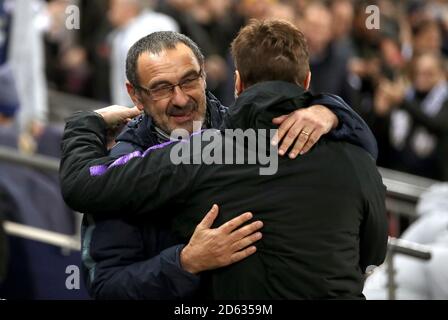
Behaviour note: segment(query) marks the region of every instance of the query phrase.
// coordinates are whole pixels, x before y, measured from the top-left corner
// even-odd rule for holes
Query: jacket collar
[[[277,127],[272,122],[272,118],[292,112],[299,108],[308,107],[312,97],[311,93],[296,84],[282,81],[268,81],[253,85],[244,91],[237,99],[234,105],[230,107],[226,117],[224,119],[222,129],[229,128],[234,129],[239,128],[244,130],[249,128],[266,129],[272,129]]]

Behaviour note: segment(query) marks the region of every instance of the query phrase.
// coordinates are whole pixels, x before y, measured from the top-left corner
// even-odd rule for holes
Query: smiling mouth
[[[193,117],[193,111],[190,111],[190,112],[183,114],[174,115],[170,115],[170,116],[175,122],[179,123],[183,123],[192,119]]]

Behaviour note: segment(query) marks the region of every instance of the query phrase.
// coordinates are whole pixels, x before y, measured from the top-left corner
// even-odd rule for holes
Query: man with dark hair
[[[126,75],[130,84],[135,85],[139,83],[137,68],[137,61],[141,54],[146,51],[154,54],[158,54],[163,50],[170,49],[174,49],[176,45],[181,43],[188,47],[192,52],[200,65],[204,65],[205,61],[204,56],[197,45],[189,38],[183,34],[170,32],[155,32],[149,36],[141,39],[134,44],[129,50],[126,61]]]
[[[86,117],[81,115],[82,120],[76,117],[68,123],[64,140],[61,168],[61,177],[63,193],[68,204],[85,212],[91,213],[90,217],[104,217],[126,211],[133,213],[122,219],[128,223],[129,232],[123,229],[119,230],[116,238],[122,239],[122,231],[135,238],[129,245],[128,238],[121,240],[127,242],[127,250],[125,255],[120,254],[124,251],[115,245],[113,254],[123,256],[114,266],[109,265],[107,272],[102,272],[102,278],[97,285],[103,291],[105,286],[110,294],[105,297],[117,297],[119,290],[128,290],[120,296],[127,295],[132,298],[144,296],[144,291],[149,292],[152,278],[143,285],[136,285],[135,278],[144,279],[148,277],[143,269],[143,262],[134,262],[132,275],[127,271],[124,281],[121,268],[132,260],[134,244],[139,242],[150,243],[137,235],[143,234],[146,228],[141,221],[175,221],[173,231],[186,243],[191,236],[190,241],[180,253],[181,257],[195,247],[202,244],[194,234],[205,229],[207,234],[213,234],[217,229],[235,230],[234,216],[245,208],[253,206],[257,215],[266,219],[272,223],[270,232],[280,226],[280,232],[286,219],[293,213],[297,216],[292,218],[291,224],[305,216],[300,216],[293,206],[302,206],[301,196],[295,194],[293,203],[284,208],[285,203],[278,202],[276,206],[270,203],[271,197],[284,195],[289,199],[300,187],[300,177],[303,172],[298,168],[291,169],[294,161],[284,158],[280,160],[280,179],[274,176],[277,183],[271,186],[262,187],[265,180],[253,174],[259,166],[205,166],[204,170],[218,170],[225,175],[210,180],[197,191],[195,186],[201,186],[201,182],[210,178],[212,174],[207,173],[203,176],[197,176],[195,171],[188,170],[202,166],[171,165],[167,150],[164,146],[174,145],[165,138],[173,129],[184,129],[191,133],[193,128],[192,120],[197,120],[205,128],[219,127],[222,121],[217,121],[217,115],[224,120],[223,127],[232,129],[252,127],[259,128],[254,123],[273,128],[272,117],[292,112],[298,108],[304,107],[317,100],[309,95],[302,95],[303,91],[292,98],[284,95],[286,89],[297,86],[287,82],[265,83],[275,85],[265,93],[261,92],[258,99],[262,107],[265,98],[272,102],[286,102],[287,106],[274,112],[261,112],[249,105],[242,109],[238,105],[239,98],[235,107],[228,111],[211,107],[211,97],[208,93],[204,100],[200,93],[204,91],[203,75],[199,62],[194,53],[183,41],[177,41],[171,50],[168,44],[173,34],[159,33],[148,37],[135,44],[145,49],[144,53],[137,54],[136,69],[138,76],[134,80],[138,84],[127,83],[128,90],[138,109],[143,109],[152,116],[155,125],[149,126],[144,123],[145,117],[135,120],[140,124],[128,137],[139,137],[138,148],[134,148],[133,152],[117,159],[109,170],[104,164],[104,157],[92,162],[95,157],[103,157],[106,151],[104,147],[105,137],[98,131],[99,127],[105,129],[104,122],[94,113]],[[231,247],[236,252],[250,257],[226,269],[209,274],[214,280],[227,282],[230,286],[224,292],[221,285],[213,289],[211,298],[263,297],[299,297],[304,291],[291,293],[283,290],[277,294],[259,289],[258,276],[266,280],[263,273],[248,274],[237,271],[252,266],[257,270],[261,267],[258,256],[251,260],[254,255],[253,242],[261,238],[255,227],[251,232],[244,231],[248,238],[243,241],[241,235],[230,242],[215,243],[216,247]],[[292,67],[287,69],[288,75],[280,80],[299,81],[295,74],[293,78],[287,76],[294,73],[294,54],[278,55],[278,51],[285,47],[291,38],[287,37],[284,44],[265,52],[266,65],[270,65],[272,55],[283,60]],[[124,109],[117,111],[110,107],[99,111],[103,116],[107,124],[121,123],[124,119],[134,116],[134,110]],[[232,258],[223,262],[218,259],[212,264],[209,260],[206,267],[198,258],[186,270],[193,274],[235,262]],[[356,279],[352,281],[358,286],[342,293],[347,296],[358,294],[359,280],[362,275],[360,268],[374,259],[365,254],[355,265],[349,265],[357,270]],[[314,134],[314,127],[305,127],[302,122],[298,135],[302,137],[298,151],[301,151],[309,136]],[[217,214],[216,206],[203,220],[203,213],[214,203],[220,203],[223,214],[218,219],[219,228],[210,229]],[[148,39],[152,39],[162,37],[163,49],[157,54]],[[142,157],[142,145],[151,146],[147,141],[164,142],[145,151],[150,157]],[[363,146],[363,138],[347,136],[343,137]],[[150,159],[155,161],[135,171],[133,164],[140,165]],[[250,87],[238,79],[236,88],[239,94],[242,88]],[[119,142],[114,149],[126,150],[129,144]],[[118,288],[112,288],[111,278],[122,279],[121,284],[115,283]],[[349,205],[350,195],[343,195],[345,209]],[[102,184],[111,177],[115,179],[120,171],[120,186],[117,180],[109,180],[109,184]],[[162,203],[169,198],[173,206],[162,207]],[[299,234],[287,232],[286,241]],[[209,285],[207,273],[203,273],[204,285]],[[164,278],[160,285],[170,286],[169,279]],[[130,279],[132,285],[125,289],[123,283]],[[278,32],[273,32],[272,36],[267,38],[274,42],[274,38],[278,36]],[[277,216],[274,211],[278,211],[280,224],[271,218]],[[100,185],[107,191],[103,194],[95,187]],[[246,112],[255,111],[252,115],[238,113],[242,110]],[[307,198],[310,194],[305,191],[303,201],[308,202]],[[134,256],[141,258],[145,253],[134,253]],[[264,243],[274,242],[262,240],[261,246],[266,250]],[[358,253],[352,251],[347,254],[358,257]],[[348,148],[358,148],[345,143],[341,143]],[[94,144],[102,150],[91,146],[85,148],[87,144]],[[373,164],[373,160],[363,153],[365,158]],[[336,104],[341,103],[334,97],[331,101]],[[306,155],[301,159],[297,159],[297,164],[306,159]],[[320,206],[311,201],[307,206]],[[317,288],[322,296],[325,288]],[[192,192],[189,197],[185,197],[189,188]],[[134,57],[131,49],[128,61]],[[304,232],[303,238],[308,234],[315,229]],[[90,273],[99,270],[91,266]],[[285,149],[294,144],[294,138]],[[149,137],[140,133],[152,133]],[[315,132],[319,138],[323,132]],[[280,100],[273,99],[278,93]],[[275,266],[273,270],[284,271]],[[236,278],[231,278],[236,269]],[[109,194],[114,194],[115,198],[109,198]],[[183,211],[183,215],[176,215],[179,211]],[[293,248],[279,248],[287,251]],[[182,210],[183,205],[187,205],[186,210]],[[209,252],[213,251],[213,247],[209,246]],[[99,269],[107,269],[104,264]],[[287,276],[280,281],[288,281]],[[267,75],[272,71],[265,69]],[[333,297],[333,291],[327,294]],[[266,215],[271,210],[273,215]],[[266,251],[259,255],[266,256]],[[83,183],[86,189],[80,188]],[[318,297],[311,292],[310,296]],[[133,171],[131,176],[127,170]],[[305,186],[305,190],[313,191]],[[298,253],[294,249],[290,253]],[[348,271],[343,269],[340,274]],[[275,81],[276,75],[271,75]],[[364,125],[362,121],[356,124]],[[244,171],[238,172],[238,167]],[[137,215],[143,212],[147,215]],[[96,167],[92,164],[101,164]],[[127,64],[132,67],[132,63]],[[294,127],[294,123],[289,124]]]
[[[297,83],[303,83],[310,74],[310,68],[308,63],[309,57],[306,41],[302,33],[298,30],[292,34],[289,24],[276,24],[274,29],[270,23],[260,24],[256,22],[251,22],[239,35],[232,43],[231,47],[232,55],[235,60],[238,77],[243,78],[246,86],[250,86],[257,83],[274,79],[281,81]],[[271,55],[275,55],[272,59]]]

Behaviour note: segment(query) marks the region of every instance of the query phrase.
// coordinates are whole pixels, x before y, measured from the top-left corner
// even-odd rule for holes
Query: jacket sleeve
[[[149,259],[145,247],[142,230],[146,233],[150,232],[150,238],[155,248],[164,245],[157,235],[161,232],[168,232],[168,230],[157,229],[146,230],[132,223],[120,219],[100,220],[93,220],[93,216],[85,215],[83,223],[82,260],[87,282],[87,286],[92,297],[96,299],[148,299],[152,300],[165,299],[172,300],[190,298],[199,287],[199,276],[184,271],[180,264],[180,253],[184,245],[178,245],[169,247]]]
[[[68,119],[62,141],[62,153],[59,173],[60,177],[62,194],[67,204],[74,210],[95,215],[124,215],[119,212],[131,212],[135,214],[163,212],[155,210],[171,200],[183,201],[188,195],[190,185],[193,181],[192,176],[194,166],[174,165],[170,160],[170,152],[163,152],[165,146],[174,142],[168,142],[164,145],[155,145],[144,152],[136,151],[116,159],[108,155],[105,147],[106,125],[102,117],[93,112],[78,112]]]
[[[359,187],[359,200],[352,205],[359,207],[359,225],[358,229],[359,249],[359,266],[364,274],[368,266],[378,266],[382,264],[386,256],[388,239],[388,226],[386,206],[386,187],[383,183],[382,178],[375,164],[372,159],[366,156],[365,152],[360,152],[351,148],[346,149],[347,158],[351,162]]]
[[[365,150],[376,160],[378,156],[378,149],[376,139],[368,126],[362,118],[338,96],[331,94],[320,94],[313,97],[312,104],[320,104],[325,106],[335,113],[339,120],[340,124],[337,128],[331,131],[329,135],[336,140],[342,140],[361,147]]]
[[[386,188],[382,182],[381,176],[377,170],[364,169],[360,168],[358,172],[362,172],[363,177],[360,181],[364,196],[364,214],[360,228],[360,260],[359,264],[363,272],[366,272],[366,268],[370,266],[378,266],[383,263],[387,252],[388,232],[388,224],[385,204],[386,192]]]

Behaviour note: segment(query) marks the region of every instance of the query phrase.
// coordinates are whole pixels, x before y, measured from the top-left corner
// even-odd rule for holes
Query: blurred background
[[[0,294],[0,298],[51,299],[88,299],[81,280],[78,287],[67,267],[80,265],[79,238],[80,215],[66,208],[59,191],[57,172],[64,118],[77,110],[91,110],[112,104],[131,105],[125,89],[124,63],[127,51],[136,40],[154,31],[173,30],[186,34],[200,46],[206,57],[207,86],[225,105],[230,106],[234,98],[234,69],[229,52],[230,43],[240,28],[250,19],[280,18],[294,23],[304,32],[309,45],[312,76],[311,91],[338,94],[367,122],[377,139],[379,148],[378,164],[388,190],[387,203],[391,237],[387,262],[367,279],[365,293],[369,299],[448,299],[448,184],[448,100],[447,68],[448,42],[448,1],[444,0],[358,0],[319,1],[315,0],[27,0],[0,0],[0,227]]]

